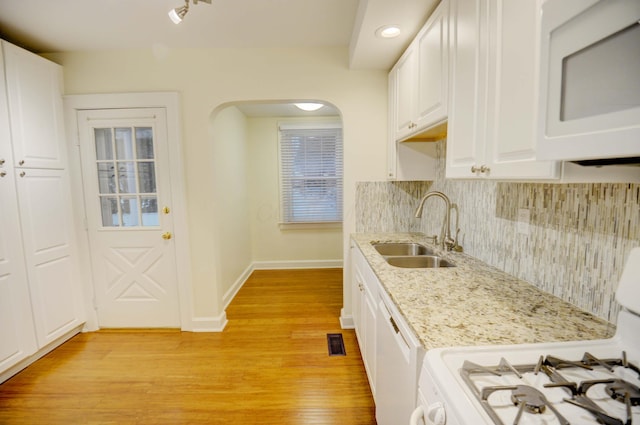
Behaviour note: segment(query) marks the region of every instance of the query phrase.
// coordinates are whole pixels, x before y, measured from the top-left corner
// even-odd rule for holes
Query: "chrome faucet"
[[[457,243],[451,236],[450,227],[450,215],[451,203],[448,197],[444,193],[437,191],[431,191],[426,194],[422,199],[415,213],[415,218],[421,218],[424,204],[427,199],[431,197],[438,197],[444,201],[446,210],[445,213],[445,234],[442,243],[443,248],[449,251],[453,250]]]

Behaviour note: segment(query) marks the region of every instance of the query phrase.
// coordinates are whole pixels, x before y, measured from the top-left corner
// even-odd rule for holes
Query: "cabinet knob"
[[[23,171],[21,172],[20,172],[19,176],[21,177],[25,177],[26,173],[27,172]]]
[[[482,173],[488,173],[490,170],[490,168],[485,165],[482,165],[479,170]]]
[[[0,166],[4,165],[5,161],[5,159],[1,158],[0,159]]]
[[[171,232],[166,232],[162,234],[162,238],[165,240],[169,240],[173,237],[172,236]]]
[[[471,172],[475,174],[476,173],[479,171],[480,171],[480,169],[474,165],[472,166],[471,167]]]
[[[18,164],[20,165],[18,166],[21,166],[25,164],[25,160],[20,160]]]
[[[3,170],[1,171],[0,172],[0,177],[5,177],[7,173],[5,173],[7,172]]]

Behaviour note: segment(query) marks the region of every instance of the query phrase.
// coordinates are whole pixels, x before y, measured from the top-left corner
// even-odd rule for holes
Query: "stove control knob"
[[[416,425],[424,423],[426,425],[446,425],[446,415],[444,406],[441,402],[437,402],[426,407],[426,412],[423,405],[418,406],[413,412],[410,419],[410,425]],[[424,421],[420,420],[424,418]]]
[[[437,402],[428,406],[425,417],[426,417],[426,423],[429,425],[446,425],[446,414],[445,407],[442,402]]]

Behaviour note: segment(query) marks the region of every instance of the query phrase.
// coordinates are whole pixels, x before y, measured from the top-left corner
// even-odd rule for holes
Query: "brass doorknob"
[[[170,240],[172,237],[172,236],[171,232],[166,232],[162,234],[162,238],[166,240]]]

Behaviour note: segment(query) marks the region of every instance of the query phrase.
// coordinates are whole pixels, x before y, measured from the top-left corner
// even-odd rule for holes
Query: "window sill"
[[[342,229],[342,222],[302,222],[300,223],[279,223],[280,230],[296,230],[319,229]]]

